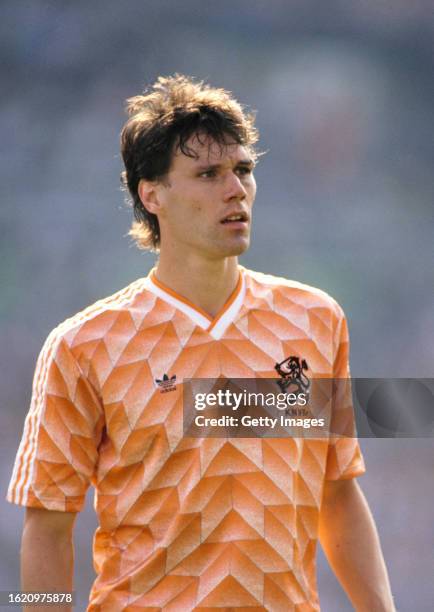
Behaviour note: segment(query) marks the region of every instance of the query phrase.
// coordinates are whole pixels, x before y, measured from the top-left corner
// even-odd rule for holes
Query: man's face
[[[196,153],[196,157],[190,157],[177,150],[174,154],[170,170],[165,180],[159,184],[156,191],[161,207],[158,215],[161,235],[161,252],[170,242],[170,248],[186,255],[190,252],[213,260],[241,254],[248,248],[250,240],[251,214],[256,191],[256,185],[253,173],[254,161],[246,148],[230,141],[223,147],[208,137],[194,135],[187,143],[187,147]]]

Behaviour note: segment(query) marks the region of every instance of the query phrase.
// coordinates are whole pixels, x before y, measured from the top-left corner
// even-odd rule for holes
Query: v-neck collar
[[[239,279],[236,287],[226,302],[214,318],[190,301],[162,283],[155,275],[155,267],[145,279],[145,287],[155,295],[184,313],[187,316],[197,325],[209,333],[215,339],[220,339],[228,327],[233,322],[243,303],[245,294],[245,280],[243,272],[239,267]]]

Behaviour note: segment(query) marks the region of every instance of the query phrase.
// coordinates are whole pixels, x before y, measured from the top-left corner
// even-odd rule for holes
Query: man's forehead
[[[216,140],[211,135],[193,134],[186,142],[184,146],[185,153],[180,146],[176,148],[174,157],[178,159],[182,163],[222,163],[225,161],[237,161],[241,159],[246,160],[251,158],[248,149],[235,141],[229,136],[225,137],[221,142]]]

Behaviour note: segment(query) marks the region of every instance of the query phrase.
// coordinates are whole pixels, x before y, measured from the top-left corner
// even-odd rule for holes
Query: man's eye
[[[253,170],[251,167],[246,166],[242,166],[237,169],[237,173],[243,176],[251,174]]]
[[[200,173],[199,176],[205,178],[211,178],[216,176],[216,174],[215,170],[208,170]]]

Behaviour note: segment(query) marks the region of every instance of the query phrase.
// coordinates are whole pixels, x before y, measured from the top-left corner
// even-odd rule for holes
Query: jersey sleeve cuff
[[[84,506],[85,498],[81,496],[64,498],[58,499],[52,498],[38,497],[31,493],[28,494],[27,498],[23,498],[19,499],[8,493],[5,499],[9,502],[20,506],[27,507],[44,509],[53,511],[68,512],[80,512]]]

